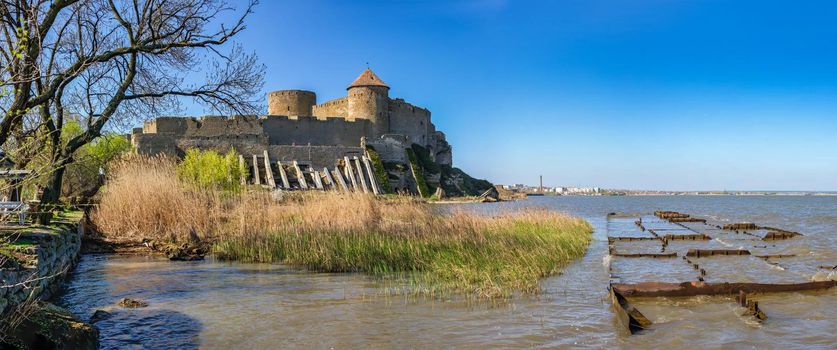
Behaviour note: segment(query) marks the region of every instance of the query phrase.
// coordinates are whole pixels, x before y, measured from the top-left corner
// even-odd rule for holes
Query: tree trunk
[[[58,205],[60,200],[63,178],[68,161],[65,159],[55,162],[55,170],[49,174],[41,199],[41,210],[42,214],[39,215],[39,223],[44,225],[49,223],[52,217],[52,213]]]

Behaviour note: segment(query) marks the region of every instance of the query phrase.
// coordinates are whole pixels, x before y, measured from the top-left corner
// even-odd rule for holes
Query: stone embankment
[[[44,345],[53,348],[66,348],[61,345],[74,344],[78,346],[96,348],[96,330],[89,325],[82,322],[66,311],[43,301],[52,297],[59,289],[62,281],[72,270],[79,258],[84,227],[81,214],[64,217],[48,226],[38,226],[7,228],[0,232],[0,327],[4,333],[0,337],[0,347],[25,348]]]

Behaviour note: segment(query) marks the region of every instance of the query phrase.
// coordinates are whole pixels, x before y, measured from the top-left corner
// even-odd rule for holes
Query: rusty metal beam
[[[786,284],[744,283],[716,283],[694,282],[671,283],[663,282],[644,282],[633,284],[611,284],[611,288],[625,297],[677,297],[707,295],[733,295],[741,291],[748,293],[788,292],[827,289],[837,286],[837,281],[820,281],[816,282],[810,282]]]
[[[626,327],[631,334],[634,334],[650,326],[653,323],[645,317],[641,312],[630,304],[626,298],[612,288],[610,288],[610,297],[616,311],[616,315],[621,324]]]

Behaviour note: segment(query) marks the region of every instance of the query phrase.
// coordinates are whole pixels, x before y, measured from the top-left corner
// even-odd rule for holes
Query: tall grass
[[[103,189],[100,204],[91,217],[98,230],[114,241],[140,241],[144,239],[179,241],[189,239],[193,232],[207,238],[221,224],[224,207],[217,191],[201,191],[178,180],[175,161],[165,157],[149,157],[130,155],[116,160],[110,167],[111,172]]]
[[[376,198],[369,195],[313,192],[286,194],[281,200],[269,192],[252,191],[233,196],[221,195],[215,190],[201,190],[178,183],[171,161],[143,158],[139,163],[150,162],[155,165],[122,165],[108,184],[95,219],[98,226],[116,237],[148,238],[152,236],[167,238],[181,237],[197,229],[201,238],[215,242],[213,251],[219,258],[249,262],[270,262],[301,266],[314,271],[345,272],[362,272],[381,277],[405,274],[422,289],[458,291],[481,297],[502,297],[516,292],[535,293],[539,291],[539,279],[558,272],[564,265],[584,254],[591,237],[591,227],[583,220],[544,210],[528,209],[491,217],[462,211],[438,215],[430,205],[409,197]]]

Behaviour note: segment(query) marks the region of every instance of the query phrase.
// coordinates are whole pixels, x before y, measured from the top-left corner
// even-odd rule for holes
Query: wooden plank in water
[[[362,187],[364,193],[369,193],[369,189],[364,175],[363,167],[361,166],[359,158],[356,156],[353,157],[354,163],[354,165],[357,171],[357,174]]]
[[[379,187],[377,183],[376,176],[371,165],[369,158],[365,156],[362,156],[362,161],[368,174],[370,185],[375,195],[380,195]]]
[[[346,183],[344,178],[343,177],[343,176],[338,169],[334,169],[332,172],[333,175],[342,190],[347,193],[351,191],[350,190]]]
[[[757,301],[748,299],[746,293],[743,291],[739,291],[739,294],[736,299],[740,306],[747,308],[746,314],[754,317],[760,321],[766,320],[767,318],[766,314],[760,309]]]
[[[277,160],[277,166],[280,176],[282,183],[282,187],[285,189],[290,189],[290,185],[287,174],[285,171],[281,161]]]
[[[697,258],[709,256],[724,255],[751,255],[750,250],[738,249],[710,249],[706,250],[702,249],[688,249],[686,256],[689,257],[695,257]]]
[[[634,334],[649,327],[652,323],[637,309],[631,305],[627,299],[613,288],[609,288],[611,300],[616,311],[616,315],[621,324],[626,327],[631,334]]]
[[[644,282],[633,284],[611,284],[611,288],[626,297],[679,297],[705,295],[734,295],[742,291],[749,293],[789,292],[798,291],[826,289],[837,286],[837,281],[820,281],[811,282],[784,284],[754,283],[717,283],[695,282],[670,283],[666,282]]]
[[[765,260],[775,258],[786,258],[795,257],[798,255],[794,254],[769,254],[765,255],[755,255],[755,257],[765,259]]]
[[[681,235],[671,234],[667,234],[662,237],[662,238],[667,241],[672,240],[711,240],[711,237],[708,236],[704,234],[687,234]]]
[[[787,231],[781,230],[771,229],[761,240],[780,240],[787,239],[799,236],[801,236],[801,234],[794,232]]]
[[[659,240],[659,238],[655,237],[641,237],[619,236],[611,236],[607,238],[609,242],[618,241],[644,241]]]
[[[352,169],[352,164],[348,156],[344,156],[344,169],[346,172],[347,176],[350,180],[352,190],[356,191],[355,192],[359,191],[358,185],[355,176],[354,172]]]
[[[259,171],[259,165],[258,158],[257,154],[252,156],[253,165],[254,177],[254,181],[255,185],[260,185],[261,183]]]
[[[297,181],[299,182],[300,186],[303,190],[307,190],[309,188],[303,173],[297,161],[293,160],[292,165],[295,170],[297,177]]]
[[[617,257],[623,257],[630,258],[634,257],[638,258],[642,257],[661,258],[677,258],[677,252],[670,253],[614,253],[610,255]]]
[[[270,188],[276,188],[276,184],[274,179],[269,157],[267,149],[263,151],[266,182]]]

